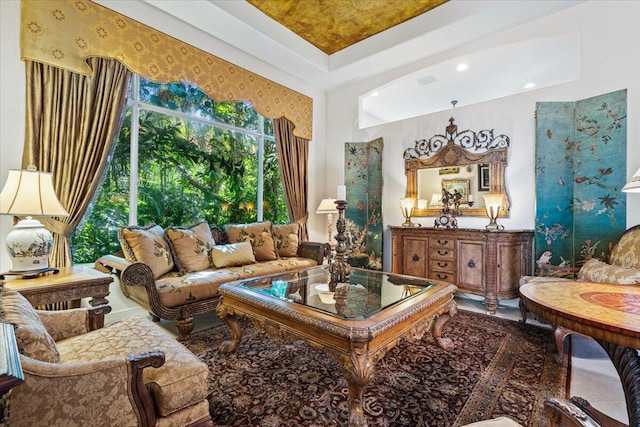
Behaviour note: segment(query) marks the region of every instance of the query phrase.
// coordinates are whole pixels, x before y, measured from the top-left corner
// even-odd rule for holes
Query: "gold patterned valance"
[[[295,124],[294,135],[308,140],[312,139],[313,100],[308,97],[210,54],[127,17],[88,0],[22,0],[21,15],[21,58],[48,64],[86,75],[93,73],[85,60],[90,57],[105,57],[119,60],[135,73],[156,82],[188,81],[195,84],[217,101],[248,101],[259,113],[268,118],[286,117]]]

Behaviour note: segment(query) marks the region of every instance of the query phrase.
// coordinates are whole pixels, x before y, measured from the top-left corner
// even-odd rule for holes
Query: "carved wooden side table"
[[[70,267],[61,267],[58,274],[50,275],[29,279],[14,278],[7,276],[3,283],[7,287],[19,292],[34,306],[40,306],[56,304],[90,297],[89,304],[93,306],[108,304],[109,286],[114,279],[111,275],[98,271],[90,265],[75,265]],[[96,326],[100,327],[104,326],[104,316],[100,314]]]

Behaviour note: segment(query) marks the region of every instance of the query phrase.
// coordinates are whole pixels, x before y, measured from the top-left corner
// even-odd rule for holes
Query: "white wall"
[[[640,25],[640,1],[590,1],[535,21],[479,40],[466,46],[450,51],[438,58],[430,58],[431,62],[455,58],[466,53],[528,38],[573,33],[581,34],[581,78],[577,81],[464,107],[464,94],[455,94],[460,103],[456,109],[360,130],[358,128],[358,97],[402,73],[398,70],[332,91],[327,96],[327,136],[328,152],[334,153],[335,160],[327,166],[329,175],[339,180],[344,176],[344,142],[368,141],[382,136],[384,142],[383,167],[384,174],[383,203],[384,224],[399,225],[403,222],[398,200],[403,196],[406,184],[403,156],[404,149],[414,146],[416,140],[430,137],[435,134],[443,134],[449,118],[453,116],[460,130],[495,129],[496,133],[508,135],[511,140],[506,178],[511,204],[510,217],[498,221],[508,229],[533,229],[535,222],[535,103],[545,101],[573,101],[627,88],[627,173],[629,178],[640,166]],[[631,194],[627,196],[627,227],[640,223],[640,195]],[[484,218],[463,218],[457,219],[460,228],[483,228],[488,220]],[[388,229],[385,233],[384,266],[387,271],[390,267],[390,237]],[[433,226],[433,218],[413,218],[424,226]],[[406,67],[405,71],[411,71],[429,64],[424,63]]]
[[[326,216],[315,215],[315,209],[327,192],[324,179],[325,136],[325,93],[301,82],[269,65],[247,55],[172,18],[143,2],[99,1],[104,5],[164,32],[176,36],[191,44],[313,98],[313,140],[310,144],[309,181],[309,228],[311,240],[326,241]],[[20,60],[19,40],[20,22],[20,0],[1,0],[0,5],[0,15],[2,31],[0,50],[1,105],[0,116],[0,189],[4,186],[9,169],[20,169],[21,159],[24,142],[25,80],[24,64]],[[11,264],[5,249],[5,238],[12,228],[11,216],[0,216],[0,272],[11,269]]]

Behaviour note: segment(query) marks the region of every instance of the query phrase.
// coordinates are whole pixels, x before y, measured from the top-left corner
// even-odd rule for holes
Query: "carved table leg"
[[[436,318],[433,324],[432,331],[432,335],[438,344],[440,348],[449,351],[453,349],[454,347],[453,341],[449,338],[445,338],[441,337],[443,328],[447,322],[451,319],[452,315],[446,313],[441,315]]]
[[[230,330],[232,335],[232,339],[225,341],[220,345],[219,350],[222,353],[229,353],[235,351],[242,337],[242,329],[235,312],[230,308],[220,303],[216,309],[216,313],[221,320],[225,323]]]
[[[375,362],[368,357],[366,349],[361,347],[352,347],[351,356],[350,360],[345,360],[343,366],[343,373],[348,386],[349,425],[351,427],[366,427],[367,425],[363,410],[363,392],[365,387],[373,377],[374,367]]]
[[[527,319],[527,309],[525,304],[521,298],[519,301],[519,307],[521,314],[523,323],[526,323]]]
[[[557,361],[561,365],[563,361],[564,351],[564,342],[566,337],[574,332],[561,326],[554,326],[554,336],[558,352]]]
[[[629,426],[640,426],[640,356],[637,350],[632,348],[610,343],[600,340],[596,340],[603,348],[609,356],[619,375],[621,380],[626,402],[629,421]]]

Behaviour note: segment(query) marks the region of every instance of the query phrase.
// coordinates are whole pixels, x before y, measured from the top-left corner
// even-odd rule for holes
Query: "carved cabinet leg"
[[[220,345],[219,350],[222,353],[229,353],[235,351],[242,337],[242,329],[235,312],[230,308],[221,303],[216,307],[216,313],[221,320],[225,323],[230,330],[232,335],[232,339],[225,341]]]

